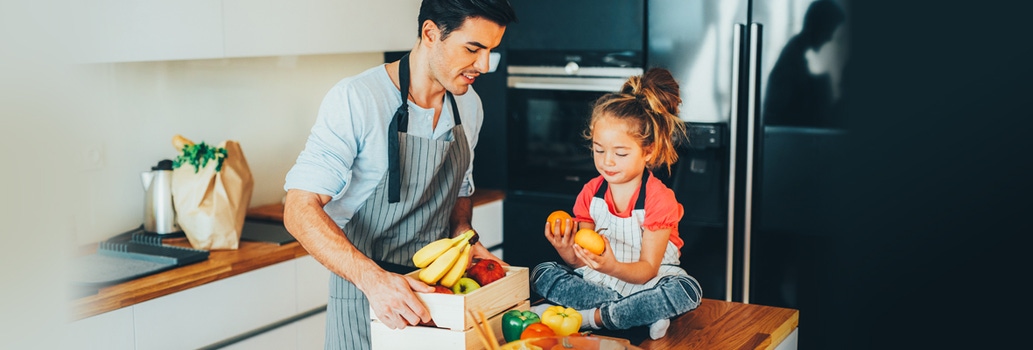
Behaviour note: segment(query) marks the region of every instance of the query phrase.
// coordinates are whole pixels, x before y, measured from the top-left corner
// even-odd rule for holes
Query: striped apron
[[[446,92],[455,122],[450,138],[442,141],[413,136],[406,133],[408,110],[407,95],[409,83],[408,72],[408,54],[401,59],[399,72],[402,103],[392,120],[389,139],[396,139],[397,148],[389,147],[389,170],[362,207],[342,229],[351,243],[368,257],[382,263],[413,266],[411,257],[418,249],[435,240],[449,236],[449,221],[463,178],[470,163],[469,144],[460,120],[458,108],[451,93]],[[325,349],[370,349],[370,309],[367,298],[354,284],[335,274],[331,276],[327,316]]]
[[[605,199],[605,194],[608,188],[605,179],[590,203],[590,214],[595,222],[595,230],[610,240],[609,247],[614,254],[617,261],[626,263],[639,261],[642,245],[643,224],[645,216],[645,207],[646,185],[650,174],[647,170],[643,175],[639,196],[631,215],[627,218],[621,218],[611,213]],[[653,287],[661,277],[672,275],[688,275],[680,266],[679,249],[669,240],[657,275],[644,284],[631,284],[609,275],[597,271],[586,265],[577,269],[584,279],[611,288],[623,296],[627,296],[636,292]]]

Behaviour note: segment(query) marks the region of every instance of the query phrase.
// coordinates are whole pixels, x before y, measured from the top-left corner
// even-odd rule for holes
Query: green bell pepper
[[[502,319],[502,332],[506,342],[511,342],[520,339],[520,336],[523,331],[528,325],[541,322],[540,317],[535,313],[531,311],[511,310],[503,314]]]

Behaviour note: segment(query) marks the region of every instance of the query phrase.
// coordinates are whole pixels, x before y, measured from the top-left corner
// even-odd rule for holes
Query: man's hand
[[[373,311],[381,322],[391,329],[402,329],[409,325],[414,325],[429,322],[431,318],[429,311],[413,291],[428,293],[433,292],[433,288],[422,282],[412,277],[396,274],[381,270],[380,272],[367,275],[363,284],[360,288],[366,296]]]
[[[475,259],[490,259],[498,261],[502,266],[510,266],[509,264],[503,261],[499,258],[493,254],[482,244],[479,242],[471,246],[471,261]]]

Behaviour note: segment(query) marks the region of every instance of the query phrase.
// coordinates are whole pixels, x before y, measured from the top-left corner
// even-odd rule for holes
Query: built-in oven
[[[511,0],[520,21],[506,26],[504,61],[506,77],[506,195],[503,208],[504,246],[506,252],[535,252],[531,254],[506,254],[506,261],[512,265],[532,267],[543,261],[563,261],[543,235],[543,224],[549,213],[555,210],[571,211],[577,194],[588,180],[599,175],[595,169],[589,142],[582,137],[588,123],[594,102],[605,93],[616,92],[629,77],[642,74],[645,66],[645,0]]]
[[[607,51],[509,50],[506,88],[507,112],[507,191],[504,207],[504,244],[506,251],[532,251],[536,254],[506,255],[507,262],[519,266],[534,266],[543,261],[563,261],[542,235],[543,221],[553,210],[565,210],[571,212],[577,194],[588,180],[599,175],[595,169],[589,141],[583,137],[589,121],[594,102],[604,94],[618,91],[628,78],[643,73],[641,51],[627,50]]]
[[[510,52],[510,64],[507,69],[508,140],[507,145],[508,190],[513,191],[576,195],[587,180],[597,175],[590,150],[590,142],[583,137],[588,124],[594,102],[604,94],[618,91],[629,77],[642,74],[641,53],[632,51],[601,53],[579,52]]]

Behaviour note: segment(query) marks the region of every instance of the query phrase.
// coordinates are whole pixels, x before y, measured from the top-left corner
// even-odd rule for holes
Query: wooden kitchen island
[[[186,293],[214,283],[250,272],[266,270],[300,258],[311,259],[298,242],[279,244],[241,241],[239,249],[228,251],[211,251],[208,260],[103,288],[96,293],[72,300],[72,321],[115,315],[120,310],[160,298],[173,296],[178,292]],[[666,337],[656,340],[646,340],[637,345],[645,349],[795,349],[799,316],[798,310],[709,299],[704,299],[700,307],[673,320]],[[282,204],[273,204],[251,209],[249,217],[268,219],[275,218],[278,209],[282,214]],[[184,238],[165,241],[166,244],[189,247],[189,242]],[[139,325],[136,330],[137,348],[140,343]],[[246,337],[261,335],[253,332]],[[232,334],[239,339],[242,334]]]
[[[704,299],[697,309],[672,320],[667,336],[657,340],[646,340],[639,345],[644,349],[795,349],[799,316],[799,310],[708,299]]]

